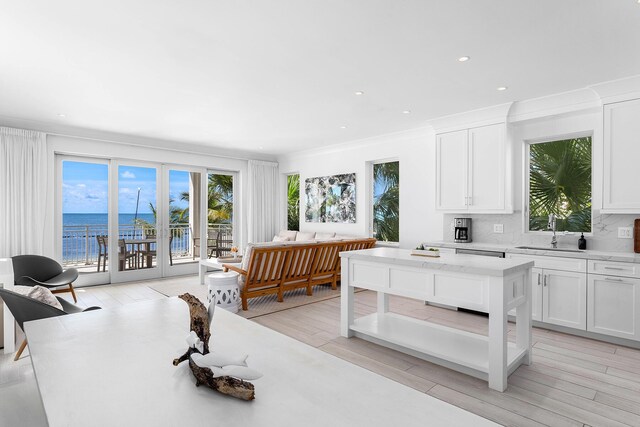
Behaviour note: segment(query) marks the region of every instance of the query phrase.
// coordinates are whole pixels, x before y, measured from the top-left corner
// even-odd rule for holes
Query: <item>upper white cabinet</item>
[[[640,159],[640,99],[604,105],[604,138],[603,173],[603,200],[602,213],[640,213],[640,192],[637,187],[638,165],[638,159]]]
[[[512,213],[510,181],[507,177],[510,159],[507,153],[506,127],[504,123],[490,125],[440,134],[436,135],[437,205],[438,210],[456,213]]]

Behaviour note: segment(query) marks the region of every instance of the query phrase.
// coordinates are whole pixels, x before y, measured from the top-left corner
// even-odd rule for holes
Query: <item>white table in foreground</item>
[[[488,381],[490,388],[500,391],[506,390],[508,376],[521,364],[531,364],[531,285],[530,272],[533,262],[465,255],[443,254],[438,258],[414,256],[407,250],[388,248],[375,248],[365,250],[342,252],[341,323],[341,334],[346,337],[356,336],[407,353]],[[388,309],[388,294],[396,295],[489,313],[489,337],[392,313]],[[354,319],[354,287],[378,291],[378,313]],[[507,312],[516,307],[516,344],[507,342]]]
[[[248,364],[265,375],[255,382],[257,400],[246,402],[219,394],[206,387],[197,387],[186,362],[174,368],[171,361],[185,351],[189,320],[187,304],[174,298],[130,304],[120,307],[30,322],[25,326],[33,365],[49,426],[158,426],[201,425],[240,426],[425,426],[495,426],[492,422],[347,362],[224,310],[215,310],[211,347],[249,355]]]

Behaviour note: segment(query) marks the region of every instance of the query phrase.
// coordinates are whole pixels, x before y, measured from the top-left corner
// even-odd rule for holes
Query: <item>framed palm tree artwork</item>
[[[310,178],[305,180],[305,199],[306,203],[305,214],[305,222],[356,223],[356,173],[336,175]]]

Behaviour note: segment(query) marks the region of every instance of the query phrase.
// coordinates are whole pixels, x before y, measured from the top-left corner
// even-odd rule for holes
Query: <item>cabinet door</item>
[[[437,160],[436,164],[437,174],[437,208],[441,210],[445,210],[453,212],[463,212],[467,210],[467,179],[468,157],[468,132],[466,130],[437,135],[436,140]]]
[[[543,276],[543,270],[541,269],[534,268],[531,270],[532,280],[531,278],[532,292],[532,298],[531,302],[532,308],[532,320],[541,321],[543,320],[542,312],[543,296]]]
[[[532,298],[531,302],[532,310],[532,320],[542,321],[542,304],[543,300],[542,293],[543,289],[542,282],[542,278],[543,270],[536,268],[532,268],[531,272]],[[516,315],[516,309],[513,309],[508,312],[509,315],[514,316]]]
[[[582,273],[548,270],[543,270],[543,322],[579,329],[586,330],[586,274]]]
[[[616,277],[590,274],[588,280],[588,303],[587,330],[593,332],[624,338],[636,340],[640,340],[640,279]]]
[[[468,182],[469,212],[501,211],[505,209],[505,171],[506,165],[505,142],[505,124],[499,124],[469,129],[469,171]]]
[[[638,160],[640,156],[640,99],[612,104],[604,106],[604,145],[603,168],[603,212],[620,213],[640,213],[640,192],[637,188],[637,178]]]

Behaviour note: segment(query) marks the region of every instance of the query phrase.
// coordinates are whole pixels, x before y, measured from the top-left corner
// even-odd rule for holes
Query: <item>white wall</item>
[[[411,248],[426,240],[442,239],[442,214],[435,212],[435,147],[433,130],[426,128],[356,141],[348,144],[283,156],[278,159],[282,178],[281,183],[282,228],[286,228],[286,175],[292,173],[300,173],[301,187],[301,220],[300,227],[302,231],[334,231],[341,234],[368,235],[371,216],[371,200],[372,182],[368,169],[369,162],[384,160],[400,160],[400,247]],[[304,183],[307,178],[356,172],[356,224],[328,223],[312,223],[304,221]]]

